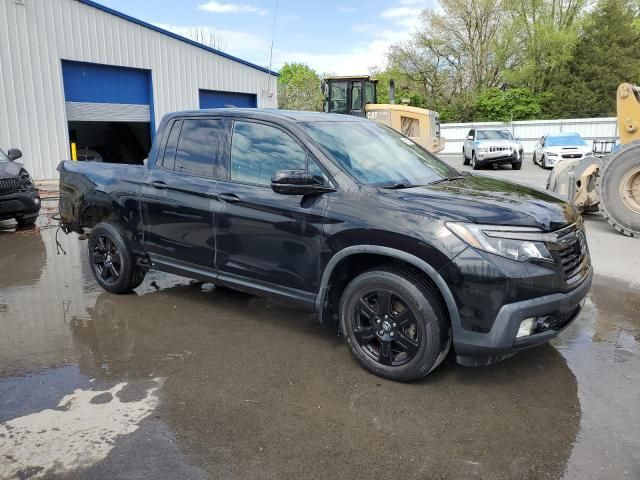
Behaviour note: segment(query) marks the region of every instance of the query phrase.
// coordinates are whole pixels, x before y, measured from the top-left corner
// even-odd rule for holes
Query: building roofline
[[[98,3],[92,0],[76,0],[78,2],[97,9],[133,23],[170,37],[206,51],[223,57],[277,77],[281,74],[255,64],[213,48],[207,46],[177,34],[131,16]]]

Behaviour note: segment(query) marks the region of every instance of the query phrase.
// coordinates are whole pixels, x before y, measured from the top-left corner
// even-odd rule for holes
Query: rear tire
[[[611,225],[620,232],[628,236],[640,237],[640,142],[634,142],[624,147],[607,161],[597,180],[600,200],[600,209]]]
[[[126,232],[120,225],[111,223],[99,223],[92,229],[88,243],[88,258],[90,267],[98,284],[108,292],[118,294],[127,292],[141,284],[144,279],[146,272],[136,265],[135,260]]]
[[[342,333],[353,356],[364,368],[377,375],[391,380],[405,382],[424,377],[439,365],[447,355],[451,344],[451,335],[445,309],[435,288],[411,270],[399,267],[382,267],[362,273],[351,281],[344,291],[340,303],[340,325]]]
[[[532,160],[534,165],[538,163],[537,162],[536,154],[534,151]]]

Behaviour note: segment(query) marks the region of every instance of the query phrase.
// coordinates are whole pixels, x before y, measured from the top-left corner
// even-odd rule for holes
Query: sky
[[[434,0],[399,0],[339,1],[335,0],[313,1],[278,0],[272,68],[277,71],[285,62],[304,62],[321,74],[329,73],[341,75],[367,74],[372,66],[384,67],[389,46],[407,39],[417,27],[421,10],[433,4]],[[97,2],[134,17],[180,34],[198,29],[215,32],[222,42],[222,51],[259,65],[268,67],[276,0],[97,0]]]

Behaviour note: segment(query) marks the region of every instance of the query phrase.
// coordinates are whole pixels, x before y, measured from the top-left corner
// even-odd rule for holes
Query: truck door
[[[142,189],[141,202],[145,248],[154,263],[168,263],[179,268],[212,270],[214,266],[215,246],[214,225],[214,193],[215,187],[214,170],[221,147],[220,137],[224,120],[212,118],[186,118],[176,120],[166,126],[169,133],[160,149],[155,164],[150,168]]]
[[[325,175],[307,150],[288,133],[276,126],[242,119],[233,121],[232,140],[224,175],[218,180],[217,193],[220,203],[220,213],[216,218],[217,268],[221,277],[256,283],[268,286],[273,285],[280,289],[292,289],[311,293],[318,287],[308,280],[318,277],[318,265],[323,241],[322,228],[327,196],[280,195],[270,188],[271,179],[276,171],[287,169],[306,169],[317,175]]]

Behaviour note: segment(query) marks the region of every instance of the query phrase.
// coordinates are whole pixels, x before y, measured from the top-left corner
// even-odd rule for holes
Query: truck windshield
[[[513,138],[510,132],[506,130],[478,130],[476,138],[478,140],[512,140]]]
[[[407,187],[427,184],[458,177],[458,172],[449,167],[443,162],[410,140],[388,127],[374,122],[344,122],[340,121],[326,122],[305,122],[306,131],[333,156],[340,166],[359,182],[364,184],[385,187]]]
[[[10,160],[10,158],[6,155],[4,151],[0,149],[0,162],[9,162]]]

